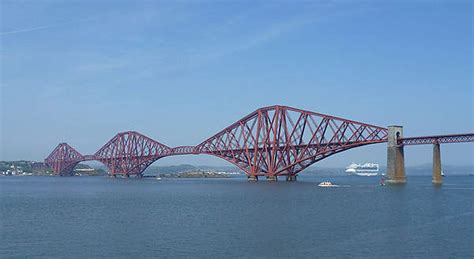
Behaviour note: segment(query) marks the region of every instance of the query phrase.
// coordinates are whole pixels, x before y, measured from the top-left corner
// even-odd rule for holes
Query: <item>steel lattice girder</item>
[[[408,145],[434,144],[451,143],[474,142],[474,134],[457,134],[453,135],[445,135],[431,136],[417,137],[403,138],[398,140],[399,144]]]
[[[53,171],[61,175],[72,175],[73,169],[79,162],[84,160],[84,157],[77,151],[66,143],[60,143],[45,160],[45,163],[53,169]]]
[[[131,131],[120,133],[114,137],[98,151],[94,155],[95,159],[100,161],[108,167],[112,175],[120,174],[125,175],[135,175],[140,174],[151,164],[159,158],[169,155],[171,151],[171,148],[137,132]]]
[[[120,133],[114,137],[93,155],[83,156],[73,149],[69,148],[73,159],[69,159],[61,153],[61,149],[55,149],[50,156],[50,164],[55,172],[71,171],[78,162],[89,160],[97,160],[107,165],[110,174],[139,175],[153,162],[165,156],[189,154],[207,154],[220,157],[236,165],[249,175],[294,175],[310,165],[333,154],[355,147],[386,141],[387,129],[367,124],[283,106],[273,106],[260,109],[252,113],[196,146],[183,146],[171,148],[137,132],[131,131]]]
[[[254,112],[218,133],[197,146],[197,153],[215,155],[235,164],[249,175],[294,175],[310,165],[333,154],[352,148],[369,144],[385,142],[387,138],[387,129],[367,124],[339,118],[332,116],[306,111],[284,106],[273,106],[260,109]]]
[[[214,135],[196,146],[182,146],[171,148],[139,133],[134,131],[120,133],[115,136],[93,155],[84,156],[65,143],[60,143],[44,161],[56,172],[61,175],[71,174],[74,167],[79,162],[89,160],[97,160],[107,165],[110,174],[135,175],[141,175],[146,168],[158,159],[166,156],[192,154],[206,154],[216,156],[226,160],[236,165],[248,175],[295,175],[312,164],[334,154],[353,148],[387,141],[388,130],[385,128],[323,114],[307,111],[285,106],[272,106],[259,109]],[[474,142],[474,134],[450,135],[399,139],[399,143],[406,145],[440,143]]]

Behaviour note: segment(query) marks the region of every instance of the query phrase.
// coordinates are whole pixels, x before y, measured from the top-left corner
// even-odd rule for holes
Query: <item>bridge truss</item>
[[[135,131],[128,131],[117,134],[93,155],[83,155],[65,143],[59,144],[45,160],[55,173],[62,175],[68,175],[72,174],[74,166],[81,161],[94,160],[100,161],[107,166],[110,175],[140,176],[148,166],[159,159],[167,156],[191,154],[204,154],[216,156],[236,165],[249,176],[264,176],[271,177],[284,175],[289,176],[295,176],[310,165],[337,153],[353,148],[387,141],[388,129],[369,124],[285,106],[271,106],[258,109],[195,146],[181,146],[172,148]]]

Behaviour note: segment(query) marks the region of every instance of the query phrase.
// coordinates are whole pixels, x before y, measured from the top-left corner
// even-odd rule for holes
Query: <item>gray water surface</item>
[[[353,176],[323,177],[302,175],[296,182],[268,182],[248,183],[245,178],[215,179],[115,179],[104,177],[0,177],[0,205],[1,211],[0,250],[2,258],[15,257],[128,257],[356,257],[391,258],[414,257],[474,257],[474,177],[464,176],[446,177],[442,188],[433,188],[430,177],[409,177],[407,186],[379,186],[379,177],[357,177]],[[337,188],[318,188],[316,183],[327,179],[342,186]]]

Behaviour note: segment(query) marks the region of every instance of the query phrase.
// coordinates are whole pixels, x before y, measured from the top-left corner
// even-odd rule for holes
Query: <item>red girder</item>
[[[77,151],[66,143],[60,143],[45,160],[45,163],[53,169],[53,171],[60,175],[72,175],[73,169],[79,162],[84,160],[84,156]]]
[[[107,165],[110,174],[135,175],[141,175],[146,168],[155,161],[166,156],[190,154],[206,154],[216,156],[226,160],[236,165],[248,175],[264,175],[268,176],[283,175],[295,175],[312,164],[334,154],[353,148],[387,141],[388,130],[385,128],[332,116],[284,106],[272,106],[259,109],[214,135],[196,146],[182,146],[171,148],[137,132],[131,131],[120,133],[114,137],[93,155],[84,156],[65,143],[60,144],[45,161],[57,173],[61,175],[71,174],[74,166],[81,161],[90,160],[97,160]],[[409,138],[400,139],[401,143],[406,145],[436,143],[446,143],[474,141],[474,134],[455,135]]]
[[[98,151],[94,155],[95,160],[97,160],[107,165],[110,174],[115,175],[119,174],[127,176],[132,175],[140,175],[152,163],[162,157],[169,155],[171,148],[137,132],[133,131],[126,132],[120,133],[114,137]]]
[[[433,136],[415,137],[403,138],[398,140],[398,144],[409,145],[434,144],[452,143],[473,142],[474,142],[474,133],[469,133],[471,134],[465,134],[443,135]]]
[[[284,106],[272,106],[259,109],[233,124],[200,144],[196,147],[197,153],[208,154],[220,157],[235,164],[249,175],[295,175],[310,165],[328,156],[354,147],[376,143],[385,142],[387,138],[387,129],[363,123],[347,120],[332,116],[306,111]]]
[[[194,154],[198,154],[198,152],[196,152],[196,147],[192,146],[179,146],[171,149],[170,154],[171,155],[177,155]]]
[[[57,158],[61,162],[52,163],[54,171],[60,174],[66,169],[72,172],[72,168],[80,161],[91,160],[98,160],[108,166],[110,174],[139,175],[153,162],[165,156],[189,154],[208,154],[222,158],[236,165],[249,175],[294,175],[310,165],[328,156],[354,147],[387,141],[387,129],[371,125],[322,114],[306,111],[284,106],[272,106],[259,109],[233,124],[197,146],[183,146],[171,148],[141,134],[131,131],[118,134],[93,155],[84,156],[80,155],[74,156],[73,161],[65,160],[59,154],[55,155],[58,150],[53,151],[51,157]]]

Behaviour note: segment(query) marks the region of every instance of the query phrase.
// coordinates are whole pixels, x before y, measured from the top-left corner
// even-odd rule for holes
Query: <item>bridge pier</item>
[[[388,126],[388,135],[387,158],[387,170],[386,175],[387,179],[387,183],[396,184],[402,184],[406,183],[406,179],[404,159],[404,150],[403,145],[398,145],[398,139],[403,137],[403,126]]]
[[[292,182],[290,181],[296,181],[297,179],[297,175],[287,175],[286,177],[286,181]]]
[[[257,182],[258,180],[258,176],[254,175],[248,175],[248,181],[251,182]]]
[[[278,181],[278,179],[276,175],[268,175],[267,177],[267,181],[274,182]]]
[[[442,184],[441,165],[440,145],[439,143],[435,143],[433,146],[433,160],[432,179],[432,183],[435,184],[440,185]]]

